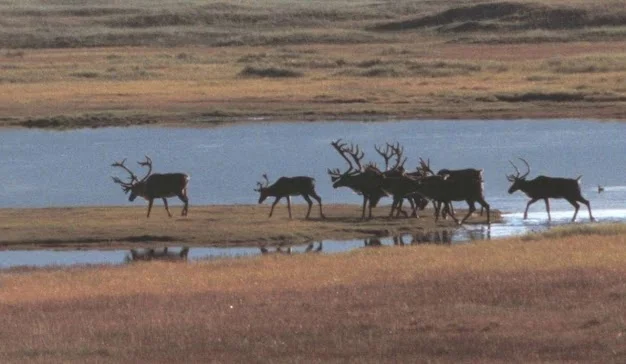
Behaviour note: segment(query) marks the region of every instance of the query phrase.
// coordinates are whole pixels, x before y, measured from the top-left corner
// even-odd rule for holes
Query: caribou
[[[427,176],[420,179],[420,186],[416,192],[424,197],[442,203],[440,204],[435,204],[435,219],[437,222],[442,204],[448,209],[453,220],[459,224],[463,224],[472,214],[476,210],[475,203],[477,202],[486,209],[487,217],[487,224],[490,224],[490,206],[485,200],[482,185],[482,181],[475,180],[469,182],[450,178],[446,175],[441,176],[436,175],[432,176]],[[452,201],[465,201],[468,205],[468,213],[460,222],[449,207]]]
[[[146,160],[142,162],[138,162],[139,166],[148,167],[148,173],[140,180],[129,168],[124,165],[126,158],[119,162],[115,162],[110,166],[121,168],[130,174],[130,182],[125,182],[117,177],[112,177],[114,183],[119,184],[125,193],[130,193],[129,201],[134,201],[138,196],[146,199],[149,203],[147,215],[149,219],[154,199],[159,197],[163,200],[165,208],[169,217],[172,217],[168,207],[167,198],[175,196],[185,203],[180,216],[187,216],[189,200],[187,194],[187,187],[189,180],[189,176],[184,173],[180,173],[152,174],[152,160],[146,155]]]
[[[291,206],[291,196],[302,196],[308,204],[306,219],[309,218],[313,203],[309,197],[313,198],[319,203],[320,217],[326,218],[322,211],[322,206],[321,197],[316,193],[315,189],[314,178],[306,176],[286,177],[281,177],[270,186],[267,174],[263,174],[266,183],[257,182],[258,187],[253,190],[260,193],[258,203],[261,204],[270,196],[275,197],[275,200],[272,204],[268,218],[272,216],[276,204],[284,197],[287,199],[287,203],[289,218],[292,219]]]
[[[420,167],[418,167],[418,173],[424,176],[438,176],[446,180],[445,185],[450,186],[446,188],[456,188],[456,192],[452,191],[452,193],[458,196],[449,201],[455,201],[464,200],[471,204],[470,209],[470,215],[475,209],[475,205],[473,201],[481,203],[481,210],[480,215],[483,216],[483,211],[486,207],[484,199],[484,190],[483,169],[478,169],[470,168],[453,170],[449,169],[441,169],[435,174],[430,167],[430,160],[427,162],[420,158]],[[441,209],[441,201],[434,201],[435,211],[437,217],[440,213],[445,220],[447,215],[454,216],[454,209],[452,203],[447,204]],[[472,198],[468,199],[461,197],[464,195]],[[437,178],[432,181],[437,181]],[[467,217],[462,220],[465,221]],[[490,221],[488,216],[488,223]]]
[[[571,221],[574,222],[578,213],[580,207],[578,201],[587,206],[591,222],[595,220],[592,215],[590,204],[581,194],[580,183],[581,175],[575,179],[567,178],[559,178],[549,177],[541,175],[531,180],[527,180],[526,178],[530,172],[530,167],[527,161],[522,158],[518,158],[527,166],[527,171],[522,176],[516,165],[511,161],[509,161],[516,171],[515,175],[511,174],[506,176],[508,181],[512,183],[507,193],[511,194],[519,190],[523,192],[532,199],[527,204],[524,214],[524,219],[527,219],[527,215],[530,205],[543,198],[545,203],[548,216],[548,221],[551,221],[550,211],[549,198],[561,199],[565,199],[574,207],[575,211]]]
[[[363,168],[361,164],[364,154],[357,146],[351,145],[349,149],[346,143],[341,143],[341,139],[330,143],[333,147],[348,164],[348,168],[345,172],[341,172],[338,168],[327,170],[335,189],[341,187],[348,187],[358,194],[363,196],[362,214],[361,218],[365,220],[365,215],[366,207],[369,206],[369,213],[368,218],[372,219],[372,208],[375,207],[381,198],[387,195],[381,188],[381,182],[384,177],[380,171],[372,165],[367,168]],[[356,164],[356,168],[352,163]]]
[[[414,193],[415,179],[420,177],[410,173],[406,173],[404,166],[407,158],[403,157],[404,149],[398,142],[394,144],[386,143],[385,150],[381,147],[375,146],[375,151],[385,160],[385,170],[381,172],[384,177],[382,184],[382,188],[385,192],[393,197],[393,200],[389,217],[393,217],[395,210],[398,218],[401,212],[407,218],[408,214],[402,210],[402,204],[405,198],[408,200],[411,206],[412,212],[411,216],[417,218],[417,210],[425,207],[428,201],[419,195]],[[395,164],[390,166],[389,161],[395,157]]]
[[[412,212],[411,217],[417,217],[417,210],[422,209],[427,205],[428,200],[424,198],[418,192],[421,187],[421,178],[411,177],[407,175],[401,175],[399,176],[393,176],[389,177],[385,176],[382,181],[382,189],[393,197],[393,200],[389,217],[393,217],[394,211],[397,211],[396,216],[397,218],[401,212],[406,216],[408,216],[402,209],[402,205],[404,198],[408,199],[411,204]]]

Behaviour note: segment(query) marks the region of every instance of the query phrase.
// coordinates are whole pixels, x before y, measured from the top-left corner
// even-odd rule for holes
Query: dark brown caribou
[[[333,183],[333,188],[346,187],[363,196],[362,215],[361,219],[365,219],[365,211],[367,206],[369,206],[369,213],[368,218],[372,219],[372,208],[376,206],[381,197],[388,195],[381,189],[382,173],[376,168],[363,168],[361,164],[364,154],[357,146],[351,145],[349,149],[346,143],[341,143],[341,139],[331,142],[332,146],[344,159],[348,164],[348,169],[343,173],[339,169],[327,170]],[[356,168],[352,163],[356,164]]]
[[[175,196],[185,203],[180,216],[186,216],[188,212],[188,203],[187,188],[189,177],[187,174],[181,173],[151,174],[152,170],[152,160],[146,155],[146,160],[142,162],[138,162],[139,165],[150,168],[141,180],[129,169],[124,165],[126,158],[120,162],[115,162],[110,166],[122,168],[130,175],[130,182],[124,182],[116,177],[112,177],[114,182],[122,186],[123,191],[126,193],[130,192],[129,201],[134,201],[136,197],[141,197],[149,201],[147,216],[149,218],[154,199],[159,197],[163,200],[165,208],[169,216],[172,217],[168,207],[167,198]]]
[[[413,193],[414,180],[418,177],[414,174],[406,173],[404,167],[407,157],[404,157],[404,149],[397,141],[395,144],[387,143],[384,149],[375,145],[375,151],[385,160],[385,170],[380,173],[385,177],[382,183],[382,189],[388,194],[392,196],[393,200],[389,217],[393,217],[396,210],[396,218],[402,213],[407,218],[408,214],[402,210],[402,204],[405,198],[409,201],[412,211],[412,217],[417,217],[417,210],[425,207],[428,201],[419,195]],[[395,163],[391,166],[389,162],[395,157]]]
[[[485,201],[482,186],[482,181],[477,181],[470,182],[451,179],[446,175],[442,176],[437,175],[433,176],[428,176],[420,178],[420,186],[417,192],[423,196],[434,201],[441,202],[440,204],[435,204],[435,218],[438,218],[441,204],[445,207],[450,205],[452,201],[465,201],[468,205],[468,212],[464,218],[460,221],[455,217],[453,212],[450,209],[450,215],[457,223],[462,224],[467,220],[476,209],[474,204],[477,202],[486,209],[487,217],[487,224],[490,224],[490,205]]]
[[[471,168],[451,170],[452,169],[441,169],[435,174],[430,167],[430,160],[427,162],[420,158],[420,166],[417,171],[424,176],[433,175],[444,177],[446,181],[445,185],[450,186],[454,186],[458,189],[458,193],[476,197],[474,201],[481,203],[481,210],[480,214],[482,217],[485,206],[480,202],[481,198],[484,202],[484,190],[483,169],[477,169]],[[435,209],[437,216],[441,213],[441,217],[445,219],[447,215],[454,216],[454,210],[452,203],[447,204],[441,209],[441,201],[434,201]],[[475,211],[474,202],[472,202],[471,211]],[[459,200],[465,200],[464,198]],[[453,199],[452,201],[457,201]]]
[[[507,179],[512,183],[508,191],[511,194],[519,190],[523,192],[532,199],[527,204],[524,214],[524,219],[527,219],[527,215],[530,205],[541,199],[545,201],[546,208],[548,216],[548,221],[551,221],[550,211],[549,198],[561,199],[566,199],[575,209],[573,217],[571,221],[574,222],[580,207],[578,202],[585,204],[588,208],[590,220],[595,221],[592,215],[591,209],[589,201],[582,196],[579,182],[582,175],[575,179],[567,178],[559,178],[549,177],[541,175],[531,180],[525,180],[530,172],[530,165],[522,158],[518,158],[527,166],[527,172],[520,176],[520,171],[513,162],[509,161],[516,171],[515,175],[507,175]]]
[[[308,219],[311,211],[312,205],[311,197],[315,199],[319,204],[320,214],[321,218],[325,218],[322,209],[321,197],[316,193],[315,188],[314,178],[306,176],[286,177],[281,177],[274,183],[270,185],[266,174],[262,174],[265,180],[265,184],[257,182],[258,189],[253,189],[260,193],[258,204],[263,203],[268,196],[276,197],[273,203],[268,217],[272,216],[275,205],[284,197],[287,199],[287,205],[290,219],[292,218],[291,207],[291,196],[302,196],[308,204],[306,219]]]

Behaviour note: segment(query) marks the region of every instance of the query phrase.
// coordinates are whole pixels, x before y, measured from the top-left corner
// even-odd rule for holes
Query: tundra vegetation
[[[291,255],[275,254],[247,258],[179,263],[153,262],[116,267],[29,270],[19,269],[0,272],[0,359],[4,362],[157,362],[188,361],[245,362],[250,361],[293,362],[347,361],[366,362],[578,362],[619,363],[626,359],[626,283],[625,227],[621,224],[565,227],[542,235],[455,246],[426,245],[363,249],[338,255],[310,254]]]
[[[138,0],[121,3],[26,0],[0,2],[0,83],[2,87],[0,125],[57,128],[166,124],[202,126],[262,117],[272,120],[306,120],[418,118],[517,118],[558,117],[622,119],[626,100],[626,13],[622,1],[521,0],[508,2],[465,0],[438,2],[417,0],[381,1],[368,0],[315,2],[305,1],[208,1]]]
[[[402,0],[268,1],[135,0],[122,2],[57,0],[0,0],[0,127],[69,128],[138,125],[210,126],[265,117],[269,120],[386,120],[396,118],[516,118],[563,117],[623,120],[626,103],[626,11],[621,0],[451,1]],[[181,263],[156,261],[118,266],[0,270],[0,362],[339,362],[626,362],[626,230],[618,225],[574,225],[524,237],[456,246],[424,245],[360,250],[344,254],[269,254],[257,257]],[[1,248],[125,247],[155,249],[155,255],[172,245],[214,245],[299,243],[319,239],[387,236],[417,229],[445,228],[454,222],[430,219],[360,218],[361,206],[325,205],[326,219],[287,219],[288,212],[279,208],[269,220],[266,206],[196,206],[188,217],[145,216],[145,207],[0,210]],[[295,205],[294,216],[305,216],[307,206]]]

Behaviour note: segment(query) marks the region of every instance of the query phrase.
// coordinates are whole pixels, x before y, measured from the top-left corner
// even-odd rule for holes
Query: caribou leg
[[[550,207],[549,200],[548,198],[544,198],[545,203],[548,216],[548,221],[551,221]]]
[[[442,205],[441,202],[433,200],[432,203],[433,203],[435,219],[435,222],[437,222],[439,218],[441,206]]]
[[[399,198],[399,199],[394,198],[394,200],[392,204],[391,209],[389,216],[391,218],[393,218],[393,214],[395,210],[396,212],[396,218],[398,218],[401,212],[406,218],[408,216],[406,212],[402,210],[403,198]]]
[[[305,219],[308,219],[309,217],[312,206],[312,202],[308,195],[306,194],[302,194],[302,196],[306,201],[308,204],[308,208],[307,213]]]
[[[587,206],[589,213],[590,219],[591,221],[595,221],[595,219],[592,215],[592,214],[589,201],[581,197],[579,200],[581,202]]]
[[[539,200],[540,199],[534,198],[528,202],[525,210],[523,220],[527,219],[527,213],[530,206],[532,204]]]
[[[320,211],[320,216],[323,220],[325,217],[325,216],[322,211],[322,204],[321,197],[315,193],[315,191],[314,190],[311,194],[310,192],[310,196],[314,198],[318,203]]]
[[[147,217],[148,218],[150,217],[150,213],[152,208],[153,203],[153,199],[149,199],[149,204],[148,208]]]
[[[365,220],[365,212],[368,199],[365,195],[363,195],[363,199],[362,214],[362,220]],[[371,216],[371,201],[370,203],[370,218]]]
[[[164,205],[169,217],[171,218],[172,216],[169,210],[169,209],[168,205],[167,200],[166,198],[162,198],[162,199],[164,203]]]
[[[271,207],[271,209],[268,217],[271,217],[273,213],[275,205],[278,203],[281,198],[282,197],[276,197],[276,198]]]
[[[183,192],[180,193],[176,195],[183,203],[184,201],[184,206],[181,213],[181,216],[187,216],[188,212],[188,198],[183,191]]]
[[[477,201],[481,204],[481,217],[482,215],[482,211],[483,209],[486,210],[487,216],[487,224],[490,225],[490,205],[483,199]]]
[[[448,211],[448,215],[456,222],[454,223],[460,224],[454,213],[454,209],[453,209],[451,201],[446,201],[448,202],[444,202],[444,208]]]
[[[567,199],[568,202],[574,206],[575,210],[575,212],[571,221],[574,222],[577,216],[579,209],[580,206],[575,200],[571,199]]]
[[[289,219],[292,219],[291,206],[290,200],[290,196],[288,195],[286,196],[287,200],[287,204],[289,216]]]
[[[475,205],[473,201],[467,201],[468,207],[468,212],[465,217],[461,220],[460,224],[463,224],[473,213],[476,209]]]

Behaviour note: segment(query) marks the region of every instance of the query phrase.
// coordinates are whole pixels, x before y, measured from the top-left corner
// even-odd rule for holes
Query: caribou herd
[[[483,169],[441,169],[435,174],[430,166],[430,160],[419,159],[419,165],[412,171],[405,169],[407,158],[404,154],[404,148],[398,143],[387,143],[383,146],[375,146],[375,151],[383,159],[381,167],[374,161],[364,161],[365,153],[358,145],[348,144],[340,139],[331,142],[331,146],[347,164],[346,169],[328,168],[327,172],[334,188],[346,187],[363,197],[361,219],[372,219],[372,210],[383,197],[392,197],[389,218],[408,217],[418,217],[417,211],[425,208],[431,202],[433,206],[435,219],[451,217],[458,224],[464,223],[476,210],[476,203],[481,205],[481,217],[485,209],[486,223],[490,224],[490,206],[484,199]],[[146,175],[140,179],[125,165],[125,160],[111,164],[129,173],[129,181],[125,182],[114,176],[113,181],[121,186],[125,193],[130,192],[129,202],[139,196],[149,201],[147,216],[149,218],[154,199],[161,198],[170,217],[167,198],[176,196],[185,203],[181,215],[186,217],[188,209],[187,185],[190,177],[184,173],[152,174],[152,160],[146,156],[146,160],[138,163],[141,167],[149,167]],[[531,180],[526,179],[530,172],[530,166],[524,158],[518,158],[525,164],[527,170],[523,175],[514,163],[509,160],[516,173],[505,176],[512,184],[507,192],[523,191],[529,198],[524,214],[526,220],[529,206],[539,200],[544,200],[549,220],[551,220],[549,198],[566,199],[575,209],[572,221],[576,219],[580,202],[587,206],[590,219],[594,221],[589,202],[582,196],[579,183],[580,177],[574,179],[539,176]],[[286,198],[289,218],[292,218],[290,196],[302,196],[308,204],[306,219],[310,216],[313,203],[311,197],[318,202],[320,217],[324,219],[321,197],[315,192],[315,180],[309,176],[280,177],[271,185],[267,176],[263,174],[264,182],[257,182],[257,188],[253,190],[259,193],[259,205],[268,197],[275,197],[269,213],[271,218],[275,206],[282,198]],[[466,201],[468,208],[466,215],[460,220],[456,217],[452,201]],[[410,204],[410,214],[402,208],[405,200]]]

